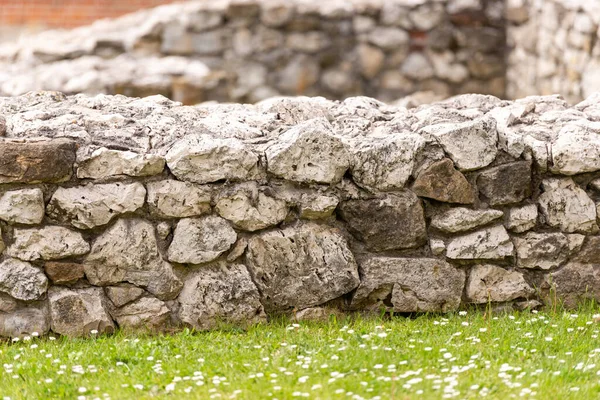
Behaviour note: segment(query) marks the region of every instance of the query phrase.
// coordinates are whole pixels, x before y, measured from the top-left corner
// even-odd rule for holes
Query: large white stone
[[[46,226],[42,228],[30,228],[26,229],[16,228],[14,231],[14,241],[7,250],[7,253],[13,257],[28,261],[41,260],[53,260],[83,255],[89,252],[90,248],[89,244],[85,241],[80,233],[63,227],[55,226]]]
[[[35,188],[27,189],[15,190],[6,192],[0,196],[0,219],[11,223],[28,224],[38,224],[42,222],[45,210],[44,198],[42,190]]]
[[[247,184],[233,189],[220,196],[216,204],[215,209],[220,216],[232,222],[237,227],[249,231],[255,231],[279,224],[286,218],[288,212],[288,208],[285,201],[269,196],[255,184]]]
[[[351,168],[353,179],[358,185],[368,188],[382,190],[402,189],[413,171],[416,155],[425,145],[425,140],[420,135],[408,132],[394,132],[387,129],[365,138],[361,138],[353,142],[350,148],[352,157]]]
[[[116,183],[89,185],[70,188],[58,188],[51,199],[48,208],[48,215],[62,222],[67,222],[80,229],[89,229],[109,223],[114,217],[127,212],[133,212],[143,206],[146,194],[144,186],[138,182],[129,184],[123,183]]]
[[[598,231],[598,226],[596,222],[596,206],[590,197],[570,178],[549,178],[542,181],[543,193],[539,196],[538,201],[540,211],[547,225],[557,228],[565,232],[593,233]]]
[[[580,249],[586,236],[578,234],[544,233],[529,232],[521,237],[514,237],[513,240],[516,250],[517,260],[517,266],[521,268],[537,268],[545,270],[558,267],[566,261],[569,257]]]
[[[179,179],[197,183],[208,183],[223,180],[244,180],[251,177],[257,172],[258,156],[247,149],[242,141],[232,138],[216,138],[209,135],[189,135],[172,145],[166,156],[167,164],[172,173]]]
[[[30,301],[39,299],[46,291],[48,286],[48,280],[44,274],[40,269],[33,266],[29,263],[16,259],[9,258],[0,263],[0,291],[8,294],[17,300]]]
[[[472,268],[466,285],[466,295],[468,300],[473,303],[504,302],[528,296],[534,294],[534,289],[526,282],[522,273],[515,271],[510,271],[498,266],[487,264],[482,265],[477,265]]]
[[[163,218],[182,218],[195,216],[210,213],[211,209],[211,192],[210,188],[187,182],[183,182],[175,180],[161,180],[147,183],[147,190],[148,194],[147,201],[151,212],[156,215]]]
[[[226,220],[217,216],[212,215],[199,218],[186,218],[179,221],[175,229],[172,242],[168,250],[168,259],[173,262],[188,264],[200,264],[209,262],[215,259],[230,248],[234,244],[237,239],[237,234]]]
[[[560,130],[557,140],[552,145],[552,162],[553,160],[552,172],[567,175],[572,175],[600,170],[600,122],[594,123],[575,123],[567,125]]]
[[[451,259],[501,259],[513,255],[514,247],[507,232],[503,226],[495,226],[453,238],[448,244],[447,249],[446,256]]]
[[[350,156],[346,147],[339,138],[334,135],[333,128],[329,122],[324,119],[318,118],[299,124],[282,134],[273,145],[269,146],[265,152],[268,165],[268,171],[274,175],[293,181],[304,182],[331,183],[339,182],[350,165]]]
[[[454,233],[469,230],[487,224],[500,218],[504,215],[502,211],[493,209],[477,210],[461,207],[457,207],[455,208],[451,208],[444,212],[436,215],[432,217],[430,225],[432,227],[448,233]]]
[[[495,158],[497,154],[497,147],[498,137],[495,120],[486,117],[460,123],[442,123],[428,126],[423,128],[423,131],[434,135],[440,143],[444,150],[454,162],[457,168],[463,171],[468,171],[482,168],[490,164]]]
[[[140,154],[130,151],[122,151],[109,149],[102,147],[94,151],[87,157],[78,161],[77,178],[84,178],[101,179],[118,175],[139,176],[148,176],[160,174],[164,170],[165,162],[164,158],[158,155],[150,154]]]
[[[511,232],[521,233],[533,228],[534,228],[537,222],[538,210],[536,204],[529,204],[524,206],[519,207],[515,207],[508,210],[507,215],[506,226]]]

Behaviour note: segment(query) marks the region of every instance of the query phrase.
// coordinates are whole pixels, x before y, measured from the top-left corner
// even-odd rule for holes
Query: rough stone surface
[[[168,259],[173,262],[191,264],[200,264],[209,262],[214,260],[230,248],[237,241],[237,234],[225,219],[213,215],[197,218],[186,218],[179,221],[175,229],[172,242],[168,250]]]
[[[105,292],[107,296],[115,307],[121,307],[139,298],[144,294],[144,290],[133,285],[125,283],[123,283],[116,286],[109,286],[105,288]]]
[[[73,230],[58,226],[47,226],[40,228],[30,228],[22,229],[17,227],[14,231],[15,241],[7,248],[7,253],[13,257],[28,261],[43,260],[55,260],[75,256],[80,256],[89,252],[90,248],[89,244],[85,241],[80,233]]]
[[[491,302],[505,302],[529,296],[534,294],[534,290],[525,280],[522,273],[515,271],[510,271],[498,266],[487,264],[474,266],[471,270],[466,285],[466,296],[470,302],[481,304]]]
[[[45,209],[44,199],[42,190],[34,188],[32,189],[24,189],[5,192],[0,197],[0,219],[11,223],[28,224],[37,224],[41,223],[44,217]]]
[[[205,330],[217,327],[221,323],[247,324],[266,321],[266,316],[260,300],[260,295],[245,266],[241,264],[227,264],[218,262],[208,266],[204,266],[191,273],[185,281],[184,287],[178,299],[180,304],[179,317],[184,323],[196,329]]]
[[[51,327],[53,332],[71,337],[78,337],[89,336],[94,329],[99,334],[114,332],[115,326],[107,311],[106,304],[106,299],[101,288],[92,287],[83,289],[73,289],[57,286],[52,286],[48,292],[49,305],[51,320]]]
[[[54,284],[69,284],[74,283],[85,276],[83,265],[79,263],[67,262],[46,262],[44,265],[44,272]]]
[[[523,161],[498,166],[487,170],[481,173],[477,179],[477,186],[483,198],[493,206],[510,204],[519,202],[531,195],[531,166],[529,162]]]
[[[157,155],[142,155],[129,151],[125,151],[113,150],[105,148],[99,148],[93,152],[83,160],[78,161],[77,178],[83,178],[102,179],[119,175],[126,175],[135,177],[156,175],[161,173],[165,166],[165,159]]]
[[[171,265],[163,259],[159,251],[155,236],[155,229],[149,222],[138,219],[120,219],[93,242],[92,248],[84,263],[86,278],[94,285],[105,286],[123,282],[127,282],[143,287],[160,299],[171,299],[177,296],[183,284],[174,274]]]
[[[210,189],[196,184],[174,180],[158,181],[150,182],[146,185],[148,194],[147,202],[152,212],[158,216],[164,218],[182,218],[203,215],[211,212],[211,194]]]
[[[514,247],[507,232],[503,226],[494,226],[453,238],[448,244],[446,254],[448,258],[457,260],[480,259],[502,259],[513,255]]]
[[[164,302],[154,297],[143,297],[116,309],[110,310],[110,314],[116,322],[119,328],[130,331],[159,331],[164,330],[169,327],[170,311]]]
[[[581,247],[585,237],[579,234],[543,233],[528,232],[523,237],[514,237],[513,240],[516,250],[517,260],[517,266],[521,268],[538,268],[546,270],[560,266],[573,254],[577,252]]]
[[[444,159],[430,165],[428,168],[419,174],[414,183],[411,190],[419,196],[449,203],[472,204],[475,200],[474,189],[461,172],[458,171],[454,168],[453,163],[450,159]]]
[[[48,287],[48,280],[42,271],[29,263],[16,259],[9,258],[0,263],[0,291],[8,294],[14,298],[19,300],[30,301],[39,299],[46,291]]]
[[[92,185],[70,188],[59,188],[52,197],[48,206],[48,215],[62,222],[68,222],[80,229],[88,229],[107,224],[115,217],[120,214],[137,211],[144,203],[146,194],[144,186],[137,182],[130,184],[116,183]]]
[[[67,180],[71,177],[76,156],[75,154],[76,148],[75,142],[62,139],[44,140],[21,143],[14,141],[0,140],[0,184],[20,182],[26,183],[45,182],[62,182]]]
[[[573,309],[586,300],[591,300],[600,301],[600,264],[592,264],[573,262],[567,264],[559,270],[552,273],[549,280],[551,286],[551,290],[545,301],[552,303],[557,297],[565,307]]]
[[[45,335],[50,329],[50,320],[47,302],[37,302],[23,306],[7,312],[0,312],[0,336],[5,337],[20,337],[33,334],[34,332],[40,335]]]
[[[596,207],[594,203],[588,196],[584,190],[577,186],[573,180],[569,178],[547,178],[542,183],[543,192],[538,199],[538,203],[540,211],[547,225],[557,228],[565,232],[593,233],[598,231],[598,226],[596,222]]]
[[[284,311],[294,308],[300,309],[319,305],[348,293],[358,286],[359,280],[356,262],[343,237],[333,229],[310,223],[263,233],[250,239],[247,252],[248,267],[261,294],[261,300],[267,312]]]
[[[420,200],[409,190],[388,195],[384,197],[364,200],[350,200],[342,203],[339,208],[341,217],[346,221],[350,230],[357,238],[365,243],[370,250],[377,251],[417,247],[426,243],[426,230],[424,214]]]
[[[435,215],[431,220],[430,226],[432,227],[448,233],[453,233],[465,231],[485,225],[500,218],[504,215],[502,211],[490,209],[484,210],[473,210],[461,207],[452,208],[442,213]]]
[[[334,308],[322,307],[310,307],[296,312],[294,316],[297,321],[309,321],[325,323],[330,321],[331,318],[334,317],[338,319],[343,318],[343,314],[338,310]]]
[[[269,192],[268,188],[261,188],[256,185],[245,185],[234,188],[228,193],[223,193],[216,202],[215,209],[220,216],[230,221],[238,228],[249,231],[255,231],[279,224],[285,219],[288,213],[288,208],[286,202],[272,197],[267,194]]]
[[[266,155],[269,172],[277,176],[293,181],[303,182],[334,183],[340,181],[350,164],[350,156],[346,147],[340,139],[335,136],[330,123],[321,119],[313,119],[288,130],[279,137],[277,144],[269,147],[266,151]]]
[[[536,204],[529,204],[524,206],[511,208],[507,211],[506,227],[511,231],[517,233],[521,233],[534,228],[537,224],[538,210]]]
[[[442,260],[422,258],[410,258],[374,257],[360,263],[361,282],[352,299],[351,308],[357,308],[372,307],[370,308],[386,307],[396,312],[427,312],[450,311],[457,309],[460,303],[465,281],[465,273]]]

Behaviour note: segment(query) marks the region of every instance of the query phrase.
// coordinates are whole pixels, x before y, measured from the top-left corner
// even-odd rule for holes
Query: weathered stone
[[[323,50],[331,45],[331,40],[324,32],[314,31],[309,32],[292,32],[286,36],[286,48],[288,48],[302,52],[311,53],[316,53]]]
[[[92,287],[83,289],[73,289],[57,286],[52,286],[48,292],[49,304],[51,319],[51,327],[53,332],[70,337],[77,337],[88,336],[94,330],[101,334],[113,332],[115,328],[114,324],[107,311],[106,304],[106,299],[101,288]]]
[[[410,53],[402,65],[401,70],[402,73],[409,78],[414,79],[420,81],[433,77],[435,71],[434,71],[433,67],[427,58],[421,53],[415,52]]]
[[[54,284],[68,284],[73,283],[80,279],[84,278],[85,274],[83,265],[79,263],[63,262],[46,262],[44,265],[44,270],[46,274]]]
[[[500,218],[504,215],[502,211],[490,209],[482,210],[474,210],[461,207],[451,208],[444,212],[436,215],[432,218],[430,226],[444,232],[451,233],[461,232],[485,225]]]
[[[514,237],[513,241],[516,248],[517,262],[517,266],[521,268],[538,268],[546,270],[557,267],[564,263],[569,257],[580,249],[583,243],[585,236],[577,234],[566,235],[561,233],[541,233],[529,232],[521,237]]]
[[[297,125],[279,136],[277,143],[269,147],[265,152],[270,173],[288,180],[302,182],[333,183],[339,182],[350,165],[350,156],[346,147],[339,138],[334,135],[333,128],[329,122],[323,119],[313,119]]]
[[[507,232],[503,226],[495,226],[453,238],[448,244],[447,249],[446,256],[451,259],[462,259],[466,260],[473,259],[502,259],[513,255],[514,247]]]
[[[46,291],[48,286],[48,280],[42,271],[27,262],[9,258],[0,263],[0,291],[8,294],[17,300],[31,301],[39,299]]]
[[[450,311],[457,309],[460,303],[465,281],[465,273],[442,260],[422,258],[408,258],[374,257],[360,263],[361,282],[352,299],[351,308],[359,309],[366,308],[378,309],[384,307],[396,312],[427,312]]]
[[[389,27],[377,27],[369,33],[368,38],[369,42],[385,50],[395,50],[404,46],[408,46],[410,39],[409,34],[405,31],[401,29]]]
[[[188,135],[184,138],[175,143],[166,155],[167,164],[172,173],[180,180],[198,183],[208,183],[223,180],[244,180],[252,177],[257,171],[258,157],[253,153],[239,140],[232,138],[217,138],[207,135]]]
[[[84,263],[86,276],[92,285],[107,286],[122,282],[128,282],[145,288],[161,300],[167,300],[176,297],[182,286],[181,281],[175,276],[171,265],[161,258],[155,236],[155,229],[149,222],[138,219],[120,219],[94,241],[91,251]]]
[[[425,244],[427,236],[423,209],[420,201],[416,195],[409,191],[402,191],[379,198],[360,200],[351,200],[342,202],[339,209],[340,215],[348,224],[349,230],[360,240],[366,243],[367,247],[374,251],[380,251],[405,248],[417,247]]]
[[[228,254],[226,258],[227,262],[232,262],[236,260],[242,256],[245,252],[247,247],[248,241],[246,238],[239,238],[231,250]]]
[[[67,222],[80,229],[89,229],[108,224],[112,219],[120,214],[135,211],[144,205],[146,193],[144,186],[138,182],[129,184],[117,183],[90,185],[68,188],[58,188],[50,200],[47,212],[49,216],[61,222]]]
[[[300,217],[305,219],[314,220],[327,218],[332,215],[339,202],[339,198],[332,195],[319,195],[313,196],[307,195],[303,195],[301,199],[300,210]]]
[[[577,308],[582,302],[591,300],[600,301],[600,264],[589,264],[574,262],[570,262],[560,269],[550,274],[549,281],[551,289],[546,299],[547,302],[553,303],[556,298],[561,306],[573,309]]]
[[[461,173],[454,168],[453,163],[450,159],[446,158],[432,164],[418,175],[412,187],[412,191],[419,196],[434,199],[443,202],[465,204],[470,204],[475,201],[474,190],[462,173]]]
[[[296,321],[308,321],[326,323],[330,321],[332,317],[339,319],[343,318],[343,313],[339,310],[333,308],[323,307],[311,307],[299,311],[295,313],[294,317]]]
[[[429,246],[433,255],[440,255],[444,253],[446,249],[446,246],[444,241],[440,239],[430,239],[429,244]]]
[[[168,250],[168,259],[173,262],[191,264],[199,264],[209,262],[217,258],[231,247],[237,241],[237,234],[226,220],[216,216],[212,215],[199,218],[188,218],[180,220],[176,226],[171,244]]]
[[[577,186],[575,182],[569,178],[547,178],[542,183],[543,193],[539,196],[538,201],[539,208],[545,223],[550,226],[557,228],[565,232],[594,233],[598,231],[598,226],[596,222],[596,207],[593,201],[588,196],[584,190]]]
[[[261,301],[268,312],[285,311],[295,307],[300,309],[318,305],[346,294],[358,286],[359,280],[356,262],[343,237],[336,230],[311,223],[306,223],[281,230],[271,231],[252,237],[249,241],[247,252],[248,267],[261,294]]]
[[[165,330],[169,327],[170,311],[164,302],[154,297],[145,296],[116,309],[110,309],[110,314],[116,322],[119,328],[130,331],[148,331],[152,332]]]
[[[148,197],[147,201],[151,212],[158,217],[167,218],[182,218],[203,215],[211,212],[211,193],[210,189],[205,187],[186,182],[174,180],[153,181],[147,184]]]
[[[44,198],[42,190],[35,188],[30,189],[25,189],[10,191],[6,192],[0,196],[0,219],[11,223],[28,224],[38,224],[42,222],[44,216],[45,210]]]
[[[534,228],[537,223],[538,210],[536,204],[530,204],[520,207],[515,207],[508,210],[507,215],[506,226],[511,232],[521,233]]]
[[[424,127],[423,131],[431,134],[437,138],[444,150],[453,161],[458,169],[464,171],[469,171],[482,168],[490,164],[495,158],[497,154],[497,145],[498,137],[495,120],[485,117],[470,121],[458,123],[442,123]]]
[[[0,337],[20,337],[33,334],[34,332],[40,335],[45,335],[50,330],[50,320],[47,301],[42,302],[36,302],[25,306],[21,306],[9,312],[0,312]]]
[[[7,249],[7,253],[13,257],[28,261],[41,260],[54,260],[83,255],[89,252],[90,248],[89,244],[85,241],[80,233],[63,227],[55,226],[46,226],[42,228],[30,228],[24,229],[16,228],[14,231],[14,243]]]
[[[552,172],[565,175],[572,175],[600,170],[600,125],[595,130],[588,124],[568,124],[559,131],[557,140],[552,145],[552,158],[553,164],[551,168]]]
[[[0,312],[11,312],[17,309],[19,304],[18,304],[17,300],[7,294],[0,292]]]
[[[27,142],[20,142],[5,140],[0,140],[0,184],[18,182],[28,183],[43,182],[62,182],[67,180],[71,177],[76,157],[76,146],[74,142],[64,139],[55,139],[53,140],[43,140]]]
[[[179,317],[184,323],[196,329],[205,330],[217,327],[221,323],[230,323],[240,325],[244,325],[266,321],[266,316],[260,300],[260,295],[245,266],[241,264],[226,264],[222,262],[217,263],[197,269],[186,278],[184,287],[178,299],[180,304]]]
[[[359,45],[356,50],[360,65],[360,71],[363,76],[369,79],[373,79],[381,70],[384,64],[385,58],[385,53],[381,50],[375,47],[367,45]]]
[[[523,274],[516,271],[510,271],[495,265],[484,264],[475,266],[471,269],[466,286],[466,295],[469,302],[482,304],[492,302],[505,302],[533,295],[535,291],[524,279]]]
[[[237,227],[249,231],[254,231],[277,225],[285,219],[288,212],[288,208],[285,201],[274,198],[268,195],[269,191],[259,187],[256,183],[249,183],[232,189],[219,196],[215,208],[216,212],[222,217],[232,222]]]
[[[152,154],[143,155],[128,151],[121,151],[104,148],[100,148],[92,152],[90,156],[78,162],[77,175],[78,178],[83,178],[102,179],[114,176],[125,175],[137,177],[142,176],[148,176],[160,174],[164,170],[165,160],[160,156]]]
[[[171,225],[167,222],[161,222],[156,225],[156,229],[157,233],[159,239],[164,240],[166,240],[169,234],[171,234],[172,228],[171,230]]]
[[[6,247],[2,237],[2,229],[0,226],[0,256],[3,253]]]
[[[576,262],[592,264],[600,264],[600,251],[598,251],[600,244],[600,237],[596,236],[588,236],[585,238],[585,242],[581,248],[576,248],[577,251],[572,253],[573,257],[570,260]],[[567,235],[570,236],[581,236],[579,235]]]
[[[128,303],[138,299],[144,294],[144,290],[133,285],[125,283],[123,283],[116,286],[109,286],[105,288],[105,292],[107,296],[115,307],[121,307]]]
[[[504,205],[519,202],[531,195],[531,165],[529,161],[519,161],[514,163],[504,164],[484,171],[477,177],[477,186],[480,192],[492,206],[499,205]]]
[[[352,156],[351,169],[353,180],[360,186],[380,190],[402,189],[413,171],[416,153],[425,146],[425,140],[419,135],[407,132],[403,133],[382,132],[378,135],[369,136],[368,140],[361,138],[352,145],[350,149]]]

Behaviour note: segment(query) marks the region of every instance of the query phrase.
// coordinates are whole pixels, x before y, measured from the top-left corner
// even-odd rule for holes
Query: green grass
[[[227,398],[250,399],[280,399],[301,398],[322,399],[389,399],[486,398],[595,399],[600,397],[600,346],[597,307],[589,306],[577,312],[552,312],[504,314],[490,317],[479,311],[470,311],[466,314],[422,315],[415,318],[396,317],[390,318],[358,317],[321,323],[302,323],[294,325],[290,321],[280,320],[245,331],[230,329],[201,333],[186,331],[174,335],[148,336],[132,336],[121,333],[111,336],[77,340],[38,338],[0,344],[0,395],[14,399],[102,398],[123,399],[156,398],[191,399]]]

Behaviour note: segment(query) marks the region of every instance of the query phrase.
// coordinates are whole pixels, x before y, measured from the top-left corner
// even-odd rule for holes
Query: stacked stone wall
[[[69,93],[106,93],[136,96],[160,94],[189,105],[209,100],[244,102],[254,102],[277,95],[316,95],[337,99],[360,94],[391,101],[416,91],[432,91],[442,96],[474,92],[487,93],[503,97],[505,88],[503,0],[353,0],[313,1],[293,0],[219,0],[193,2],[164,6],[70,31],[51,31],[0,49],[0,56],[6,63],[0,75],[0,95],[19,95],[31,90],[57,90]]]
[[[0,100],[0,336],[14,336],[34,332],[79,336],[116,329],[163,330],[186,326],[208,330],[224,322],[241,325],[267,320],[270,315],[293,312],[300,319],[341,311],[448,312],[472,305],[524,308],[559,302],[570,308],[587,299],[600,300],[600,242],[597,206],[600,202],[600,95],[572,107],[558,96],[524,98],[510,103],[491,96],[467,95],[409,110],[361,96],[340,102],[308,97],[271,99],[254,105],[223,104],[188,107],[158,96],[141,99],[118,96],[68,96],[55,92],[41,92]]]

